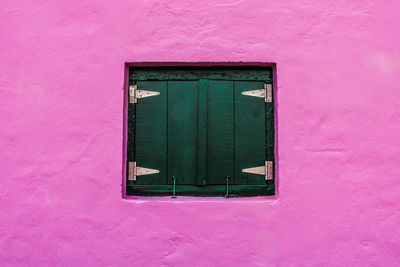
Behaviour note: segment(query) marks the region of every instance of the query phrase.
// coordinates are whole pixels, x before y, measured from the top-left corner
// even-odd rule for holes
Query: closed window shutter
[[[139,185],[158,185],[167,183],[167,102],[167,81],[137,81],[137,90],[145,90],[159,92],[159,95],[149,97],[139,98],[136,105],[136,116],[135,123],[132,127],[136,137],[131,148],[135,148],[136,163],[137,167],[159,170],[159,173],[147,175],[138,175],[135,182]]]
[[[149,75],[152,80],[146,80],[146,75],[141,73],[140,80],[131,79],[131,84],[135,84],[136,95],[140,97],[128,105],[127,176],[129,183],[128,195],[171,195],[174,189],[172,177],[176,178],[175,182],[177,195],[223,196],[226,188],[232,196],[264,195],[273,193],[273,181],[267,181],[267,162],[273,172],[274,152],[274,140],[273,103],[266,103],[266,98],[251,92],[265,88],[265,80],[254,81],[248,76],[243,76],[245,80],[228,79],[223,75],[204,72],[202,78],[185,80],[184,72],[180,71],[178,80],[163,73],[158,75],[166,80],[153,80],[159,76]],[[188,76],[192,78],[194,74],[189,72]]]
[[[207,184],[223,185],[226,184],[226,176],[230,176],[231,184],[234,179],[234,171],[235,165],[234,158],[235,154],[234,145],[234,138],[235,134],[234,127],[234,81],[209,80],[207,88],[208,94],[208,116],[207,139]]]
[[[264,98],[244,95],[243,92],[255,90],[264,88],[264,82],[240,81],[236,81],[235,84],[235,167],[235,184],[241,185],[245,184],[249,185],[254,184],[261,184],[265,183],[265,175],[243,172],[243,169],[258,167],[265,167],[265,103]]]
[[[168,140],[168,173],[169,177],[175,176],[177,185],[191,185],[197,183],[197,154],[198,144],[197,140],[198,128],[198,81],[168,81],[168,128],[167,132]]]

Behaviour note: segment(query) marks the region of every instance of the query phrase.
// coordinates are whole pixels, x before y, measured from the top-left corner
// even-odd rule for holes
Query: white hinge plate
[[[244,91],[243,90],[242,95],[252,96],[254,97],[265,98],[265,89],[258,89],[256,90]]]
[[[272,97],[272,84],[265,84],[266,94],[266,100],[264,100],[268,103],[272,102],[273,98]]]
[[[266,180],[272,180],[273,178],[273,161],[266,161],[266,169],[267,173],[266,176]]]
[[[137,103],[137,99],[142,98],[155,96],[160,95],[160,92],[154,91],[143,90],[139,90],[137,89],[137,85],[130,85],[129,88],[129,103]]]
[[[128,180],[132,181],[136,180],[135,171],[135,167],[136,163],[134,162],[129,162],[128,165]]]
[[[128,176],[128,180],[135,181],[137,176],[147,175],[159,173],[159,170],[147,168],[141,167],[136,166],[136,162],[129,162],[128,167],[128,172],[129,170]]]
[[[259,89],[247,91],[243,91],[242,94],[243,95],[256,97],[263,98],[265,102],[272,102],[272,84],[264,84],[264,88],[263,89]]]
[[[129,88],[129,103],[136,103],[135,93],[137,86],[135,85],[130,85]]]
[[[265,176],[265,180],[272,180],[273,178],[273,161],[266,161],[264,166],[255,167],[251,168],[242,169],[242,172],[247,173],[249,173],[259,175],[263,175]]]

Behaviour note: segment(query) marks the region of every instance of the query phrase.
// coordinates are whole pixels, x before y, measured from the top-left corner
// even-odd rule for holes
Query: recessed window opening
[[[179,67],[129,67],[129,82],[127,124],[126,194],[137,196],[205,196],[236,197],[270,195],[275,194],[274,117],[273,72],[272,67],[248,66],[222,66],[204,67],[183,66]]]

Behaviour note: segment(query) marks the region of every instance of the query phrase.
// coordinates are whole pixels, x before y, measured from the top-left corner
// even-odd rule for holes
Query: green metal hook
[[[224,197],[227,198],[229,198],[229,178],[231,177],[227,176],[226,177],[226,193]]]
[[[174,176],[172,176],[173,182],[173,194],[171,198],[176,198],[177,197],[176,194],[176,177]]]

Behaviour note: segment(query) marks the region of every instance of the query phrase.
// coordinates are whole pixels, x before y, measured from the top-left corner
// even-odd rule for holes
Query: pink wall
[[[398,1],[345,0],[329,1],[177,0],[152,1],[28,1],[2,0],[0,6],[0,208],[0,265],[169,266],[392,266],[400,265],[400,211],[400,5]],[[123,99],[124,63],[141,61],[252,61],[277,63],[278,92],[277,97],[278,123],[279,195],[271,198],[240,199],[186,198],[155,200],[123,200],[121,195],[123,136]]]

